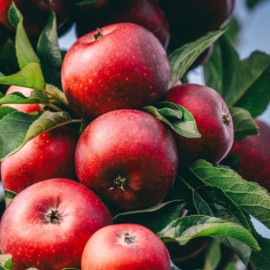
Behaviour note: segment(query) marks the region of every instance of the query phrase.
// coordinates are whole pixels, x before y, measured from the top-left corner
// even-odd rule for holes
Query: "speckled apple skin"
[[[112,223],[110,215],[104,203],[91,191],[86,187],[77,182],[67,179],[61,179],[57,178],[43,181],[31,186],[16,196],[7,208],[2,218],[0,228],[0,248],[4,254],[12,254],[13,260],[13,270],[23,270],[34,267],[40,270],[57,270],[65,268],[80,268],[80,262],[83,249],[90,236],[96,231],[101,228]],[[46,220],[46,216],[51,209],[59,211],[61,217],[58,223],[51,223]]]
[[[234,137],[234,132],[232,119],[229,110],[222,97],[214,90],[208,87],[196,84],[184,84],[171,88],[165,95],[164,100],[176,103],[182,106],[192,113],[197,124],[198,129],[201,134],[201,138],[186,138],[175,133],[174,134],[178,150],[179,158],[180,162],[187,163],[191,163],[199,159],[205,159],[210,162],[215,163],[219,163],[227,154],[231,148]],[[222,116],[228,114],[228,123],[223,122]]]
[[[142,111],[132,110],[117,110],[105,114],[94,120],[83,132],[78,142],[75,154],[75,166],[77,175],[79,180],[97,193],[104,200],[122,209],[132,209],[141,208],[154,205],[161,202],[174,182],[177,171],[178,159],[176,146],[172,134],[158,120],[151,115]],[[120,187],[114,188],[114,180],[119,176],[123,177],[127,179],[123,186],[124,191]]]
[[[78,39],[68,52],[64,59],[62,69],[62,83],[64,91],[71,107],[76,113],[84,118],[94,118],[109,111],[120,109],[126,109],[139,108],[146,105],[152,104],[159,100],[167,89],[169,80],[169,66],[166,52],[158,40],[152,33],[140,26],[129,23],[122,23],[118,24],[110,25],[100,29],[103,36],[96,40],[93,36],[97,34],[97,31],[92,32]]]
[[[159,239],[157,235],[145,227],[137,224],[117,224],[115,225],[110,225],[103,228],[96,232],[88,241],[83,252],[82,259],[82,270],[121,270],[125,269],[132,270],[170,270],[170,259],[169,254],[163,242]],[[130,243],[125,243],[125,234],[130,236]]]
[[[270,125],[261,120],[257,119],[256,122],[259,128],[258,135],[250,136],[245,139],[241,141],[235,140],[232,148],[230,154],[236,155],[239,159],[237,163],[236,170],[244,179],[256,182],[267,189],[270,193]]]
[[[75,150],[78,138],[77,131],[71,127],[65,126],[41,134],[30,141],[21,149],[15,154],[4,159],[1,165],[1,176],[4,188],[5,189],[18,193],[27,187],[35,183],[46,179],[60,177],[75,178],[75,171],[74,160]]]

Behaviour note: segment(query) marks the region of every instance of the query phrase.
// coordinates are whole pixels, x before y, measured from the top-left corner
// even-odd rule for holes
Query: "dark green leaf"
[[[10,9],[9,7],[8,14],[8,19],[10,24],[16,29],[19,23],[22,19],[22,15],[18,9],[17,8],[14,2],[11,2]]]
[[[69,107],[68,102],[64,93],[64,92],[59,89],[53,85],[47,84],[46,85],[46,90],[47,94],[51,96],[51,98],[64,105],[67,107]]]
[[[253,9],[254,8],[259,4],[264,3],[262,2],[266,2],[266,0],[246,0],[246,3],[249,9]]]
[[[12,39],[8,39],[5,43],[1,48],[0,53],[0,60],[3,61],[5,62],[3,63],[7,63],[13,67],[11,68],[17,69],[15,70],[19,69],[16,55],[15,44],[13,40]],[[1,69],[2,71],[2,68]]]
[[[0,258],[0,269],[7,270],[12,270],[12,256],[10,254],[6,254],[2,255],[1,253]]]
[[[203,269],[206,270],[211,270],[216,269],[220,261],[221,257],[221,252],[220,243],[218,240],[214,239],[210,242],[210,243],[207,248],[204,265]]]
[[[8,190],[4,190],[4,196],[6,207],[12,200],[13,199],[14,199],[17,194],[12,191]]]
[[[250,113],[246,110],[242,108],[234,107],[233,106],[230,110],[233,121],[234,127],[234,137],[238,140],[242,140],[248,136],[252,135],[256,135],[258,132],[258,128]]]
[[[5,116],[8,114],[12,113],[12,112],[16,111],[16,110],[10,107],[2,106],[0,106],[0,120]]]
[[[114,218],[114,223],[138,223],[143,225],[149,228],[156,233],[160,231],[165,228],[167,224],[179,217],[181,211],[185,205],[185,201],[177,200],[165,202],[153,207],[145,209],[126,212],[118,213]]]
[[[193,116],[190,112],[180,105],[169,102],[161,102],[155,106],[157,107],[151,106],[147,106],[142,109],[153,115],[158,119],[169,126],[173,130],[178,134],[185,137],[192,138],[198,138],[201,136],[198,130],[195,120]]]
[[[40,67],[41,66],[37,63],[31,63],[18,72],[14,74],[8,76],[0,77],[0,84],[11,85],[15,85],[25,87],[42,90],[45,88],[45,84],[42,73]]]
[[[46,83],[47,83],[61,87],[61,77],[62,55],[59,46],[57,32],[57,28],[55,14],[51,11],[47,24],[40,36],[37,46],[37,50],[40,60],[43,73]]]
[[[171,75],[170,81],[169,88],[176,84],[188,70],[196,60],[200,54],[217,40],[225,31],[224,29],[218,31],[209,33],[209,34],[193,42],[187,44],[176,50],[172,53],[169,56]]]
[[[270,194],[266,190],[255,183],[246,181],[239,176],[236,172],[231,169],[227,167],[221,166],[214,166],[208,162],[203,160],[199,160],[189,167],[190,169],[201,181],[210,186],[216,187],[220,189],[240,208],[263,223],[266,227],[270,228]]]
[[[248,230],[239,225],[235,223],[225,221],[221,219],[207,216],[197,215],[199,216],[189,216],[177,219],[168,224],[166,228],[157,234],[165,242],[177,242],[181,245],[184,245],[192,239],[198,237],[208,236],[217,237],[227,237],[236,239],[244,243],[254,250],[261,250],[255,238],[250,234]]]
[[[76,0],[76,5],[81,6],[81,5],[85,5],[94,4],[100,1],[101,0]]]

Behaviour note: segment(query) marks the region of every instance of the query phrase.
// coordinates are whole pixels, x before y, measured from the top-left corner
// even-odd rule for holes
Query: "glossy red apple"
[[[235,0],[159,0],[159,4],[162,8],[164,12],[169,23],[171,36],[170,49],[173,50],[181,46],[186,43],[194,40],[204,35],[209,32],[217,29],[224,25],[231,15],[234,8]]]
[[[79,36],[86,34],[100,27],[111,24],[115,23],[124,22],[131,22],[143,26],[154,34],[155,34],[165,48],[168,46],[169,40],[169,27],[167,21],[163,12],[155,0],[115,0],[105,1],[107,0],[90,5],[86,6],[82,6],[78,9],[77,13],[76,29]]]
[[[83,250],[86,243],[93,233],[104,226],[111,224],[111,217],[104,203],[91,191],[81,184],[69,179],[60,178],[46,180],[35,184],[18,194],[8,206],[2,218],[0,228],[0,248],[3,254],[12,254],[13,264],[13,270],[24,270],[32,267],[42,270],[57,270],[65,268],[80,268],[80,262]]]
[[[159,239],[157,235],[145,227],[137,224],[119,224],[115,225],[110,225],[102,228],[95,233],[88,241],[83,252],[81,267],[82,270],[106,270],[108,269],[113,270],[120,270],[124,269],[133,270],[170,270],[170,259],[169,254],[163,242]]]
[[[8,106],[20,111],[27,113],[40,112],[42,109],[42,105],[38,104],[7,104],[4,106]],[[30,97],[31,93],[34,90],[29,88],[16,86],[10,86],[7,91],[6,94],[7,95],[16,92],[22,93],[25,97]]]
[[[15,154],[4,159],[1,165],[1,175],[3,183],[5,189],[18,193],[27,187],[37,182],[51,178],[64,177],[73,179],[75,178],[74,157],[75,149],[78,137],[77,131],[71,127],[65,126],[41,134],[30,141],[21,149]]]
[[[199,159],[205,159],[213,163],[219,163],[228,153],[232,145],[234,137],[233,123],[229,110],[222,97],[214,90],[206,86],[195,84],[183,84],[172,88],[168,91],[164,99],[167,101],[173,102],[182,106],[192,113],[196,121],[199,131],[201,134],[201,138],[188,138],[175,134],[174,133],[178,149],[180,162],[189,163],[193,162]]]
[[[90,33],[78,39],[65,56],[62,68],[62,84],[71,108],[79,115],[85,118],[94,118],[109,111],[120,109],[140,108],[140,107],[154,103],[161,98],[167,89],[169,80],[169,66],[166,52],[158,40],[151,32],[140,26],[129,23],[121,23],[104,27],[99,30]]]
[[[161,202],[174,182],[177,171],[178,160],[176,146],[173,138],[170,132],[155,118],[151,115],[142,111],[132,110],[117,110],[105,114],[94,120],[83,132],[78,142],[75,155],[75,162],[76,172],[79,180],[97,193],[103,199],[122,209],[130,209],[141,208],[154,205]]]
[[[235,140],[232,148],[229,155],[233,155],[237,157],[237,164],[235,168],[237,171],[244,179],[256,182],[267,189],[270,193],[270,126],[265,122],[261,120],[257,119],[256,122],[258,126],[259,130],[258,135],[250,136],[245,139],[241,141]]]
[[[15,4],[22,14],[24,18],[24,25],[29,36],[34,37],[38,37],[41,32],[46,24],[48,19],[49,13],[51,9],[55,12],[57,19],[57,26],[59,30],[64,27],[69,21],[71,17],[74,10],[74,0],[53,0],[49,1],[43,0],[14,0]],[[13,0],[0,0],[0,22],[7,27],[11,28],[10,24],[8,20],[8,11]]]

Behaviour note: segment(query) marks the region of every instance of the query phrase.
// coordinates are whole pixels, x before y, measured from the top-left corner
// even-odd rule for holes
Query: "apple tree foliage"
[[[224,244],[235,252],[242,262],[254,269],[270,270],[270,241],[259,234],[251,221],[252,216],[270,229],[270,194],[257,184],[244,180],[234,171],[228,167],[220,165],[214,165],[204,160],[199,160],[189,166],[181,164],[174,187],[162,203],[150,208],[124,212],[111,210],[115,223],[132,222],[143,224],[152,230],[165,242],[176,242],[183,246],[194,238],[201,237],[215,238],[208,247],[204,264],[206,269],[214,269],[218,264],[221,257],[219,245]],[[13,93],[6,96],[0,92],[0,104],[24,104],[37,103],[45,105],[45,109],[42,113],[26,114],[4,106],[0,106],[0,160],[16,152],[31,139],[43,132],[66,124],[79,123],[82,130],[87,123],[82,119],[77,118],[71,110],[61,87],[60,73],[64,52],[59,48],[55,16],[52,11],[48,21],[34,48],[24,29],[22,16],[13,4],[9,12],[9,19],[16,31],[15,40],[8,39],[0,51],[0,60],[5,60],[12,68],[8,74],[0,73],[0,85],[17,85],[35,89],[28,98],[19,93]],[[232,112],[236,138],[241,139],[258,132],[254,119],[262,114],[270,102],[270,55],[259,51],[254,52],[246,59],[240,59],[234,44],[237,29],[236,22],[232,19],[231,26],[209,34],[174,51],[168,56],[171,70],[170,87],[180,79],[185,80],[189,69],[201,53],[213,43],[214,51],[210,59],[204,66],[204,74],[206,85],[216,89],[223,97]],[[163,102],[155,106],[148,106],[141,109],[152,114],[182,136],[193,138],[200,136],[193,116],[184,108],[176,104]],[[12,269],[10,256],[0,255],[0,269]],[[191,215],[182,217],[178,214],[184,209],[188,209]],[[247,5],[251,8],[260,2],[247,0]],[[78,4],[94,3],[98,1],[78,1]],[[11,200],[13,195],[6,191],[7,200]],[[233,261],[230,266],[234,269]]]

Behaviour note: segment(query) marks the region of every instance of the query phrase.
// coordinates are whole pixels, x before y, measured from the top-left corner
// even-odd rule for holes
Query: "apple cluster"
[[[138,210],[158,205],[165,199],[181,172],[178,164],[190,164],[199,159],[203,159],[218,165],[229,153],[247,156],[241,148],[241,143],[234,142],[234,128],[229,108],[218,92],[204,85],[179,82],[169,88],[170,74],[168,52],[223,26],[231,15],[235,1],[200,1],[182,0],[146,1],[102,0],[75,8],[75,1],[25,1],[15,0],[14,2],[23,15],[25,30],[34,43],[46,23],[51,9],[56,13],[59,35],[69,28],[70,24],[75,21],[78,38],[65,55],[61,71],[61,84],[72,115],[83,120],[84,125],[72,124],[55,128],[42,133],[28,142],[17,152],[1,161],[1,178],[4,189],[17,194],[7,207],[1,220],[0,229],[0,249],[2,253],[12,255],[14,270],[24,270],[33,266],[40,270],[74,268],[85,270],[106,269],[150,269],[170,270],[170,255],[164,243],[149,229],[137,224],[113,224],[112,211],[118,210],[125,211]],[[157,106],[162,103],[179,105],[192,115],[199,131],[199,136],[180,134],[146,110],[146,106]],[[0,1],[0,20],[9,36],[13,32],[8,11],[12,1]],[[39,104],[5,104],[13,109],[29,114],[37,114],[49,109]],[[29,98],[33,89],[13,85],[6,91],[6,95],[18,92]],[[246,170],[242,167],[248,162],[242,161],[239,170],[244,176]],[[190,13],[195,14],[196,22],[191,20]]]

